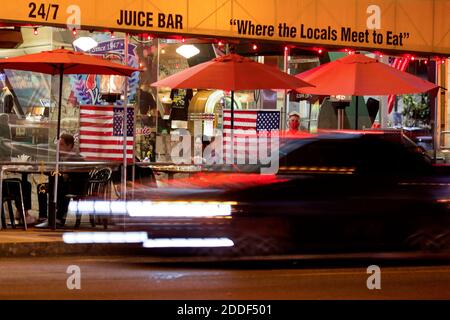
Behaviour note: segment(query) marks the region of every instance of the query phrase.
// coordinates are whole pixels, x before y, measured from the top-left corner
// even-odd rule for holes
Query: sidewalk
[[[38,229],[30,226],[27,232],[20,228],[14,229],[9,228],[0,230],[0,257],[48,256],[86,255],[111,255],[135,252],[138,254],[143,245],[129,244],[66,244],[63,240],[63,234],[67,232],[84,232],[103,231],[103,228],[80,228],[79,230],[69,229],[59,229],[55,230],[45,229]],[[105,231],[114,231],[112,227]]]

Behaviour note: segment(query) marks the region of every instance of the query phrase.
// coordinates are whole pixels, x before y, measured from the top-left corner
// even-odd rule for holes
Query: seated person
[[[62,227],[64,225],[70,199],[66,196],[69,194],[84,194],[87,186],[88,178],[88,173],[73,172],[75,173],[63,173],[58,179],[58,188],[56,218],[56,225]],[[62,134],[60,140],[60,160],[63,162],[73,162],[84,161],[84,158],[79,154],[73,151],[74,145],[74,139],[72,135],[68,134]],[[48,184],[39,184],[37,187],[39,206],[39,217],[47,219],[47,205],[49,201],[53,201],[53,199],[48,199]],[[37,227],[48,227],[48,219],[42,223],[35,226]]]
[[[47,221],[47,214],[48,194],[48,183],[39,183],[41,184],[37,184],[37,193],[39,209],[39,217],[38,222],[41,223]]]
[[[25,214],[27,224],[35,224],[36,220],[33,216],[29,215],[29,210],[30,210],[32,206],[31,195],[31,184],[29,181],[22,179],[21,182],[22,191],[24,204]],[[16,202],[16,206],[17,208],[17,204]]]

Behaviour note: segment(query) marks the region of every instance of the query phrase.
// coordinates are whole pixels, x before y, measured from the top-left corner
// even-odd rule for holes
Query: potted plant
[[[430,118],[429,98],[427,94],[422,94],[418,95],[403,95],[403,110],[402,114],[404,117],[404,125],[407,127],[412,127],[429,128]]]

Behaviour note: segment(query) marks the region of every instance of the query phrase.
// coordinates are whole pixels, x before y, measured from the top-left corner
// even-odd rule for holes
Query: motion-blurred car
[[[241,254],[250,255],[292,253],[342,253],[409,250],[445,250],[450,248],[450,172],[448,167],[433,165],[424,151],[403,135],[378,132],[356,132],[312,135],[301,138],[287,138],[282,141],[280,149],[280,167],[277,175],[263,175],[253,172],[201,172],[184,179],[176,179],[166,188],[152,188],[134,191],[137,202],[127,208],[129,218],[114,221],[128,230],[147,231],[149,240],[166,239],[211,239],[209,254]],[[227,247],[216,248],[212,239],[232,240]]]

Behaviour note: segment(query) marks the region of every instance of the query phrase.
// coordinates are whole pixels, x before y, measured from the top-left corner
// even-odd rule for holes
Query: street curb
[[[60,256],[83,255],[102,256],[128,254],[137,254],[142,253],[142,244],[68,244],[61,242],[51,241],[53,242],[27,242],[5,243],[0,243],[0,257],[16,257],[51,256]]]

